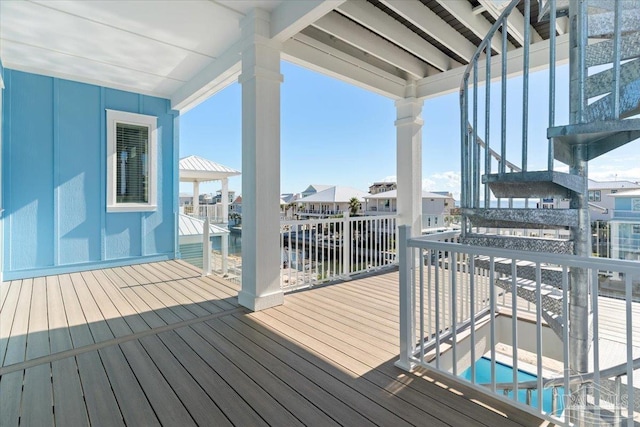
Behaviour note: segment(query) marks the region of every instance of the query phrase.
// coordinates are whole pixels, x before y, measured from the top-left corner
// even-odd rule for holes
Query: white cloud
[[[455,171],[445,171],[447,172],[437,173],[429,175],[423,179],[423,190],[428,191],[447,191],[452,193],[456,199],[459,199],[460,187],[460,173]]]

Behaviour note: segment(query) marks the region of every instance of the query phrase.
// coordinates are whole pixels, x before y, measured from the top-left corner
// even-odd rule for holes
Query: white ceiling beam
[[[470,3],[461,1],[437,0],[439,4],[457,20],[474,33],[478,37],[482,40],[489,32],[492,26],[492,24],[479,14],[475,13]],[[501,37],[501,32],[497,31],[492,40],[491,48],[500,54],[502,50]],[[512,43],[508,41],[508,50],[514,49],[515,47]]]
[[[281,42],[286,40],[293,36],[311,24],[315,21],[333,10],[346,0],[309,0],[307,1],[283,1],[271,14],[270,30],[271,38]]]
[[[192,108],[205,99],[228,86],[230,84],[236,81],[240,73],[241,49],[241,41],[231,46],[231,47],[178,89],[171,98],[172,108],[184,112]]]
[[[342,4],[338,9],[344,15],[375,32],[380,34],[387,39],[426,61],[442,71],[454,68],[460,65],[459,63],[450,59],[447,55],[399,22],[388,15],[378,8],[363,0],[351,0]]]
[[[561,35],[566,34],[569,30],[569,21],[568,17],[564,16],[561,16],[556,18],[556,30],[559,35]]]
[[[472,8],[472,13],[476,15],[482,14],[482,13],[486,11],[485,7],[483,5],[479,5],[477,6]]]
[[[418,1],[398,1],[382,0],[382,3],[439,42],[468,62],[476,51],[476,46],[470,42],[430,9]]]
[[[435,97],[459,91],[462,80],[466,67],[462,66],[446,72],[424,78],[417,82],[418,87],[417,92],[418,97],[426,99]],[[549,41],[546,40],[530,45],[530,72],[535,72],[549,67]],[[507,53],[507,74],[509,78],[522,74],[524,48],[518,48]],[[568,62],[569,42],[569,34],[556,37],[556,64],[560,65]],[[500,80],[500,74],[502,55],[497,55],[491,58],[491,82]],[[478,82],[483,83],[485,79],[484,62],[481,62]]]
[[[326,15],[315,22],[313,26],[360,49],[405,71],[417,79],[421,78],[428,75],[428,68],[427,64],[379,36],[366,29],[335,12]]]
[[[353,57],[339,50],[326,45],[304,34],[297,34],[291,39],[283,43],[282,59],[335,78],[393,99],[398,99],[404,96],[406,81],[403,79],[379,69],[366,62]]]
[[[524,45],[524,31],[525,25],[524,18],[517,8],[514,8],[508,18],[507,25],[510,34],[520,45]],[[498,7],[494,2],[494,0],[478,0],[480,3],[494,19],[498,19],[503,9]],[[531,43],[536,43],[544,40],[529,23],[526,24],[530,26],[530,39]],[[506,2],[502,4],[506,6]]]

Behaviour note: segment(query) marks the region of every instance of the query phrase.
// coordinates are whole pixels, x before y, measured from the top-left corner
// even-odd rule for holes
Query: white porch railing
[[[298,289],[329,281],[348,278],[350,275],[396,265],[396,216],[380,216],[350,217],[346,214],[341,218],[317,219],[281,222],[281,287],[287,290]]]
[[[619,260],[506,250],[435,241],[444,237],[436,235],[409,239],[410,228],[402,226],[399,230],[400,310],[400,367],[409,370],[418,365],[433,369],[520,408],[559,424],[632,425],[638,420],[640,372],[640,328],[633,328],[640,319],[640,305],[632,300],[633,289],[640,283],[640,263]],[[588,272],[588,283],[570,285],[589,287],[590,331],[589,372],[571,372],[573,353],[568,325],[570,281],[570,268],[585,268]],[[625,292],[620,300],[599,295],[599,284],[605,271],[621,280]],[[552,277],[560,280],[552,290],[542,281],[550,282]],[[521,370],[532,374],[523,383]],[[508,380],[500,379],[505,370]],[[533,275],[533,281],[522,278]]]
[[[199,205],[197,212],[194,212],[194,206],[188,205],[182,207],[185,214],[194,216],[202,219],[207,218],[209,219],[210,223],[215,224],[228,222],[228,219],[224,219],[222,213],[222,204],[220,203],[210,205]]]

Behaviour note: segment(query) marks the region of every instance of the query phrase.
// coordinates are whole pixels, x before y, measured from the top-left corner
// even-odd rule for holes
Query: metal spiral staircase
[[[584,256],[591,254],[588,190],[588,162],[640,137],[640,99],[640,0],[540,0],[536,8],[527,0],[513,0],[507,6],[479,47],[464,76],[461,88],[462,178],[461,198],[462,230],[461,242],[471,245]],[[508,259],[494,260],[494,271],[502,277],[495,284],[534,304],[537,300],[537,281],[541,283],[542,317],[561,338],[564,323],[569,325],[571,368],[576,372],[587,373],[589,346],[589,278],[583,269],[572,269],[569,276],[569,313],[562,313],[562,272],[550,265],[537,268],[535,264],[514,264]],[[540,112],[529,110],[530,26],[532,9],[538,12],[537,20],[549,22],[548,75],[548,107],[547,142],[530,140],[529,120]],[[556,63],[560,54],[569,59],[569,124],[556,125]],[[516,58],[511,58],[507,49],[511,13],[519,7],[524,17],[524,43]],[[521,99],[521,110],[515,112],[508,100],[507,90],[513,91],[513,84],[507,85],[507,76],[514,61],[522,61],[521,83],[517,94]],[[570,199],[570,209],[541,209],[530,206],[542,198]],[[558,51],[559,41],[555,30],[559,20],[569,18],[568,52]],[[569,238],[545,238],[539,230],[569,230]],[[529,159],[529,153],[539,153],[543,149],[546,155],[546,164],[536,164]],[[501,38],[503,55],[498,60],[491,48],[494,38]],[[475,262],[477,267],[489,269],[490,258],[479,257]],[[499,106],[493,105],[492,89],[500,93]],[[499,79],[500,87],[478,84]],[[537,230],[537,237],[514,230]],[[525,207],[515,207],[514,198]],[[536,97],[543,91],[537,86]]]

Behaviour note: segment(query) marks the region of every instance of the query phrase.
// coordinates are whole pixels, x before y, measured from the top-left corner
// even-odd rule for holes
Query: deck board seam
[[[243,307],[239,307],[222,312],[216,313],[206,316],[190,319],[175,323],[162,326],[125,336],[118,337],[88,345],[29,360],[25,362],[9,365],[0,368],[0,376],[10,373],[34,367],[42,364],[54,362],[68,357],[72,357],[89,352],[135,340],[148,336],[155,335],[199,323],[204,322],[221,317],[238,313],[245,313],[248,311]]]

